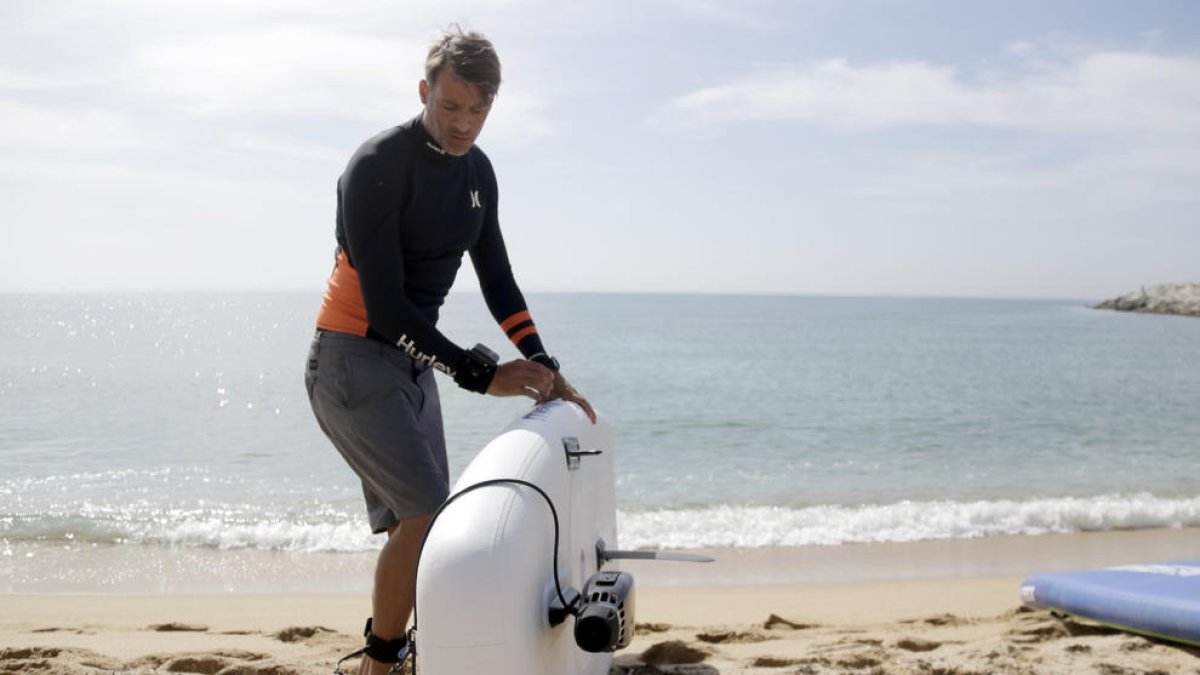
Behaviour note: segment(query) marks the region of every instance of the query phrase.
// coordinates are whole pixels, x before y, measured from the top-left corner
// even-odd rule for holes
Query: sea
[[[622,548],[721,548],[808,547],[1200,526],[1200,319],[1097,311],[1087,299],[1037,300],[856,297],[532,293],[527,298],[548,348],[615,431],[619,542]],[[0,592],[146,592],[339,590],[335,577],[375,554],[382,542],[368,530],[358,482],[316,426],[305,393],[302,373],[321,293],[317,292],[65,293],[0,294]],[[476,452],[531,402],[469,394],[440,378],[453,481]],[[483,341],[508,358],[516,356],[476,293],[454,293],[443,309],[440,329],[463,346]]]

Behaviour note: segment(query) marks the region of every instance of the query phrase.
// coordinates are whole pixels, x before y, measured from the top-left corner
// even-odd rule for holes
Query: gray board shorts
[[[415,361],[395,346],[356,335],[318,330],[310,348],[305,375],[306,390],[319,426],[361,481],[371,529],[377,534],[398,526],[401,519],[433,513],[448,496],[449,476],[441,408],[433,370]]]

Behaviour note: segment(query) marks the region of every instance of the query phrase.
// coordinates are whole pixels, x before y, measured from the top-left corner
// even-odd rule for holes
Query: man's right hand
[[[542,401],[552,392],[554,382],[553,371],[537,363],[519,358],[499,365],[487,390],[487,394],[500,397],[517,396],[526,396],[536,401]]]

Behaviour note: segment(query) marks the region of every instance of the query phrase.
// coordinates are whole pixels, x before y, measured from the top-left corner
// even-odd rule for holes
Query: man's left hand
[[[589,402],[568,382],[560,372],[554,372],[553,385],[551,390],[539,403],[560,399],[575,403],[582,408],[593,424],[596,424],[596,414]]]

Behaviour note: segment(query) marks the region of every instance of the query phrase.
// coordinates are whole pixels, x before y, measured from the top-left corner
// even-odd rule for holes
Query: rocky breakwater
[[[1150,313],[1185,315],[1200,317],[1200,283],[1191,282],[1160,285],[1133,292],[1114,299],[1106,300],[1094,308]]]

